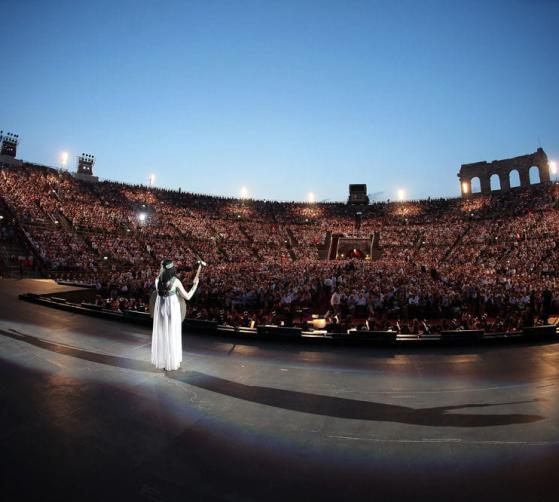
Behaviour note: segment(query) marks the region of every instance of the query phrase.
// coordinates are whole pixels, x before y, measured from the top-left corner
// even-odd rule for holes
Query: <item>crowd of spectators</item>
[[[32,166],[0,169],[0,197],[13,214],[47,275],[93,285],[97,291],[97,304],[116,310],[145,310],[160,260],[172,258],[188,283],[192,266],[199,256],[209,263],[203,274],[199,289],[190,306],[190,315],[234,325],[305,323],[315,314],[326,316],[328,328],[394,329],[402,332],[421,333],[452,327],[514,330],[527,323],[545,322],[553,310],[559,287],[559,217],[557,184],[540,185],[499,194],[461,199],[429,199],[420,201],[375,203],[358,209],[362,213],[357,224],[355,207],[340,203],[284,203],[223,198],[109,182],[91,183],[78,180],[66,172]],[[369,239],[374,232],[380,236],[379,253],[371,260],[328,260],[324,251],[328,234]]]
[[[5,206],[0,203],[0,276],[8,275],[11,271],[15,269],[21,278],[25,272],[33,269],[35,263],[33,255],[26,252],[25,248],[20,246],[17,233],[17,223],[14,218],[5,215]]]

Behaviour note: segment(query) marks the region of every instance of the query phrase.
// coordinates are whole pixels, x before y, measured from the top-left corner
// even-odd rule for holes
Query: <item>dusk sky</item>
[[[72,171],[75,156],[83,151],[97,156],[96,174],[102,178],[145,184],[150,173],[156,173],[156,185],[198,192],[238,196],[241,186],[247,186],[251,197],[303,201],[310,190],[318,200],[345,200],[349,183],[365,183],[377,199],[395,198],[396,189],[405,188],[410,198],[460,195],[456,173],[462,163],[498,159],[534,152],[540,144],[552,159],[559,159],[559,1],[546,0],[468,1],[307,1],[303,0],[251,1],[92,1],[2,0],[2,61],[0,129],[21,134],[19,158],[57,167],[61,151],[69,151]]]

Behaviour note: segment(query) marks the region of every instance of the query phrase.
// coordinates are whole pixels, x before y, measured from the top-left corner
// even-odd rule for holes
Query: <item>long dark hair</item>
[[[157,288],[159,296],[167,296],[169,292],[170,288],[170,282],[172,278],[176,276],[176,268],[171,260],[166,259],[161,262],[161,267],[162,269],[159,275],[159,279]]]

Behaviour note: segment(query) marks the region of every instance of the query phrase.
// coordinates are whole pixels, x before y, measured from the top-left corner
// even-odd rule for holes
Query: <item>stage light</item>
[[[316,318],[312,320],[312,323],[313,329],[318,330],[324,330],[326,327],[326,319],[324,318]]]
[[[62,167],[65,167],[67,163],[68,159],[68,152],[64,151],[65,152],[62,152],[60,157],[61,161]]]
[[[469,189],[468,191],[468,184],[467,182],[463,182],[462,185],[462,190],[464,194],[468,193]]]
[[[315,198],[315,194],[313,192],[309,192],[308,195],[308,202],[310,203],[314,203],[316,199]]]
[[[145,221],[147,217],[146,213],[139,213],[138,218],[140,222],[145,222]]]
[[[248,198],[248,191],[247,187],[241,187],[240,193],[240,197],[241,199],[245,199]]]
[[[550,170],[552,174],[557,174],[557,165],[555,161],[550,161],[549,164]]]
[[[397,192],[397,197],[399,201],[403,201],[405,199],[406,193],[404,189],[398,189]]]
[[[150,174],[148,178],[149,182],[149,185],[152,186],[154,185],[155,181],[155,174]]]

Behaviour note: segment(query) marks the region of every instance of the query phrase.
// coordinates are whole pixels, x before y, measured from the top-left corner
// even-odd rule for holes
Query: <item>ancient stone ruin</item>
[[[535,153],[502,160],[496,160],[489,163],[485,161],[462,165],[458,176],[460,181],[462,197],[477,193],[488,194],[494,192],[503,192],[518,187],[524,187],[539,183],[545,183],[550,181],[550,170],[547,155],[541,147]]]

